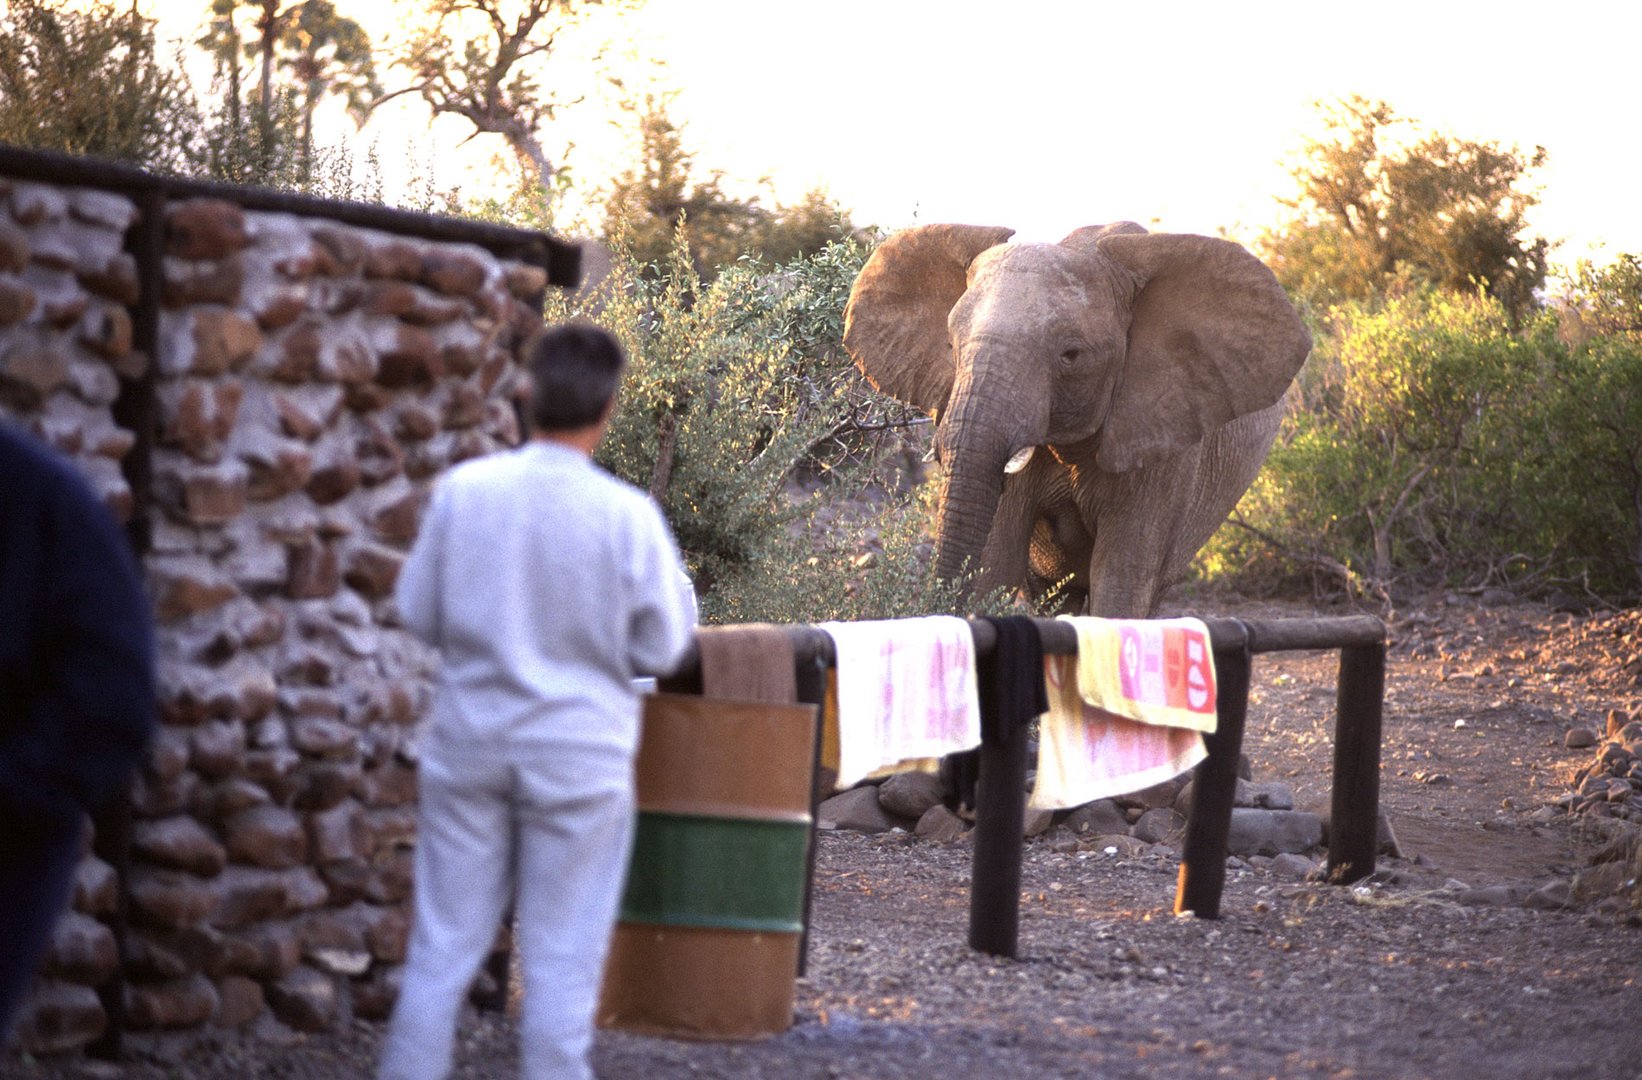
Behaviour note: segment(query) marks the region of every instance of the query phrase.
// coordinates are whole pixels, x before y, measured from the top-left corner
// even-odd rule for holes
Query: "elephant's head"
[[[1192,447],[1230,419],[1277,403],[1308,354],[1310,337],[1271,272],[1240,245],[1209,237],[1149,233],[1133,223],[1079,229],[1058,244],[1006,244],[1012,229],[932,224],[894,234],[876,251],[857,278],[846,312],[844,343],[858,366],[877,387],[937,417],[936,449],[948,473],[936,552],[936,572],[950,579],[967,559],[978,560],[994,517],[1005,474],[1033,447],[1093,440],[1095,467],[1106,473],[1127,472]]]

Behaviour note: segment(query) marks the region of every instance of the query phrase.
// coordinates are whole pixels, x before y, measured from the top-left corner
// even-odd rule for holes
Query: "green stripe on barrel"
[[[641,811],[638,816],[634,847],[621,913],[622,921],[775,933],[801,933],[808,829],[808,821],[777,821]]]

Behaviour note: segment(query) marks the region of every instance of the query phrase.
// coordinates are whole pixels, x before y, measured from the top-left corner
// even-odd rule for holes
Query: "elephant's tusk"
[[[1011,475],[1020,472],[1028,463],[1037,449],[1033,446],[1027,446],[1015,453],[1004,466],[1004,474]]]

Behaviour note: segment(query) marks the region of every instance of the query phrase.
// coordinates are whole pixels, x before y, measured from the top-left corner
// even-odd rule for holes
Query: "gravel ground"
[[[594,1061],[601,1077],[870,1078],[1064,1077],[1139,1078],[1619,1078],[1642,1077],[1642,938],[1632,877],[1627,895],[1590,896],[1576,886],[1569,904],[1553,911],[1521,906],[1520,897],[1546,883],[1569,882],[1606,841],[1594,823],[1544,811],[1592,752],[1562,749],[1567,727],[1601,723],[1606,708],[1642,709],[1642,697],[1624,665],[1642,649],[1642,635],[1523,604],[1490,609],[1457,598],[1396,619],[1388,688],[1382,794],[1407,858],[1383,860],[1375,878],[1350,888],[1297,879],[1262,861],[1232,863],[1219,920],[1172,917],[1176,857],[1161,846],[1127,857],[1054,833],[1026,845],[1018,960],[987,957],[966,947],[970,845],[928,843],[900,833],[820,835],[808,973],[797,985],[797,1023],[785,1034],[752,1043],[680,1042],[601,1032]],[[73,1060],[0,1062],[0,1078],[368,1077],[382,1029],[359,1023],[321,1038],[280,1032],[186,1048],[150,1045],[124,1066]],[[1324,653],[1258,660],[1246,744],[1256,778],[1290,782],[1302,806],[1327,801],[1334,658]],[[457,1077],[516,1076],[515,1024],[507,1015],[474,1015],[464,1025]]]

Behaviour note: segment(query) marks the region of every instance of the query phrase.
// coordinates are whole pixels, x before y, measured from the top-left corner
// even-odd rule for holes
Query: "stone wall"
[[[248,211],[230,200],[196,199],[167,204],[161,300],[153,360],[132,346],[140,273],[125,236],[139,216],[132,200],[107,192],[0,180],[0,412],[71,455],[122,519],[138,518],[159,634],[162,730],[134,786],[127,902],[125,1023],[130,1031],[203,1030],[275,1023],[312,1031],[388,1010],[406,943],[414,818],[414,725],[430,693],[431,653],[397,627],[390,593],[434,475],[450,464],[519,440],[513,404],[519,346],[537,325],[546,271],[467,244],[424,241],[293,214]],[[17,1041],[34,1054],[69,1050],[92,1041],[108,1022],[97,991],[115,970],[115,939],[108,924],[123,892],[114,869],[87,849],[70,914],[61,922]]]

